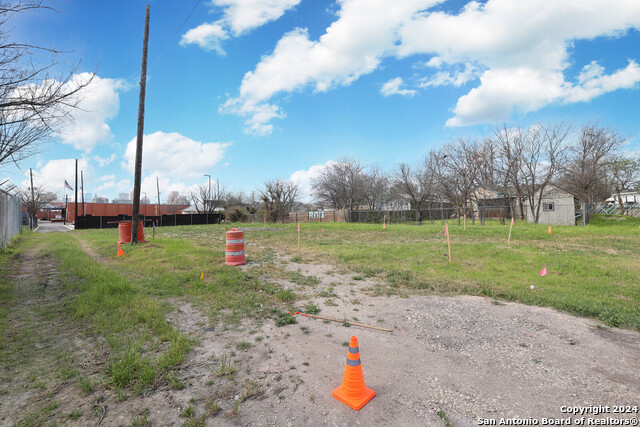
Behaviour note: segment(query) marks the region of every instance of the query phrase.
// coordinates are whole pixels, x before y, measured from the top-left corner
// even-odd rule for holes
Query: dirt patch
[[[182,331],[198,338],[201,343],[189,355],[179,372],[179,380],[185,384],[184,390],[164,391],[131,400],[129,414],[136,408],[150,408],[150,419],[159,416],[170,425],[181,422],[180,411],[192,404],[196,416],[206,416],[206,425],[445,425],[444,417],[451,425],[464,426],[476,424],[478,419],[541,417],[567,418],[561,406],[636,404],[640,389],[640,336],[637,332],[608,328],[588,319],[577,318],[551,309],[499,302],[479,297],[414,296],[410,298],[372,296],[370,291],[377,281],[340,271],[329,265],[289,263],[284,260],[285,271],[315,277],[320,282],[313,286],[300,285],[284,278],[278,281],[305,298],[299,304],[313,303],[322,309],[321,315],[392,328],[396,331],[388,333],[301,317],[296,324],[278,328],[269,320],[260,325],[246,323],[236,327],[210,326],[205,316],[191,304],[177,301],[169,320]],[[341,384],[347,352],[346,343],[352,334],[358,337],[366,384],[377,392],[376,397],[359,412],[355,412],[331,397],[331,391]],[[225,359],[237,369],[231,377],[215,375]],[[223,409],[216,415],[209,414],[207,406],[213,400]],[[319,296],[330,288],[333,295]],[[109,425],[116,420],[106,417]]]

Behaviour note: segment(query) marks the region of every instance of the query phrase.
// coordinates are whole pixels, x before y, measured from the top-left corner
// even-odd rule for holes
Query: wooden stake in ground
[[[298,223],[298,255],[300,255],[300,223]]]
[[[508,245],[510,245],[510,240],[511,236],[512,228],[514,224],[514,219],[512,216],[511,221],[509,232],[508,241]]]
[[[447,237],[448,249],[449,262],[450,264],[452,263],[451,254],[450,243],[450,239],[448,229],[448,225],[449,224],[445,225],[445,236]]]
[[[133,207],[131,237],[131,245],[138,244],[138,232],[141,184],[142,153],[143,145],[144,118],[146,85],[147,61],[149,30],[150,6],[146,4],[145,17],[145,24],[143,40],[143,47],[141,73],[137,130],[136,155],[134,181]]]
[[[463,227],[465,228],[463,228],[466,232],[466,212],[464,215],[464,223],[463,221],[464,226]]]

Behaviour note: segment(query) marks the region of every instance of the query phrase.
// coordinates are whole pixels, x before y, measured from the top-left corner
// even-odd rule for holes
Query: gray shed
[[[538,223],[549,225],[565,225],[574,226],[575,224],[577,199],[571,194],[553,185],[548,185],[545,189],[542,197]],[[527,222],[534,223],[535,219],[531,212],[529,201],[525,199],[524,206]],[[539,193],[536,193],[536,201],[537,199]]]

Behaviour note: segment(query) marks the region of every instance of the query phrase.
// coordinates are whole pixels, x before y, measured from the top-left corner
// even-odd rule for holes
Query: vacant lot
[[[545,227],[517,223],[507,246],[508,225],[477,226],[450,224],[452,264],[448,260],[447,242],[440,224],[408,225],[302,224],[299,251],[296,225],[245,226],[247,265],[240,268],[224,267],[224,226],[165,227],[156,231],[155,241],[133,248],[124,245],[125,257],[116,258],[117,230],[78,231],[45,235],[23,234],[0,258],[0,425],[344,425],[352,422],[367,425],[468,425],[479,418],[536,417],[567,418],[560,405],[637,405],[640,392],[640,220],[601,217],[588,227],[556,227],[550,235]],[[358,335],[366,382],[378,395],[358,413],[330,398],[331,391],[340,384],[350,334]],[[296,309],[338,319],[340,323],[286,315]],[[393,329],[390,333],[350,326],[350,321]],[[546,266],[547,276],[538,274]]]

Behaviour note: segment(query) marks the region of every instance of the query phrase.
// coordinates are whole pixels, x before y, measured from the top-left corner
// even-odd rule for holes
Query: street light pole
[[[209,200],[209,203],[211,203],[211,175],[205,174],[202,176],[207,176],[208,178],[208,194],[207,196]],[[205,209],[206,211],[206,206]]]

